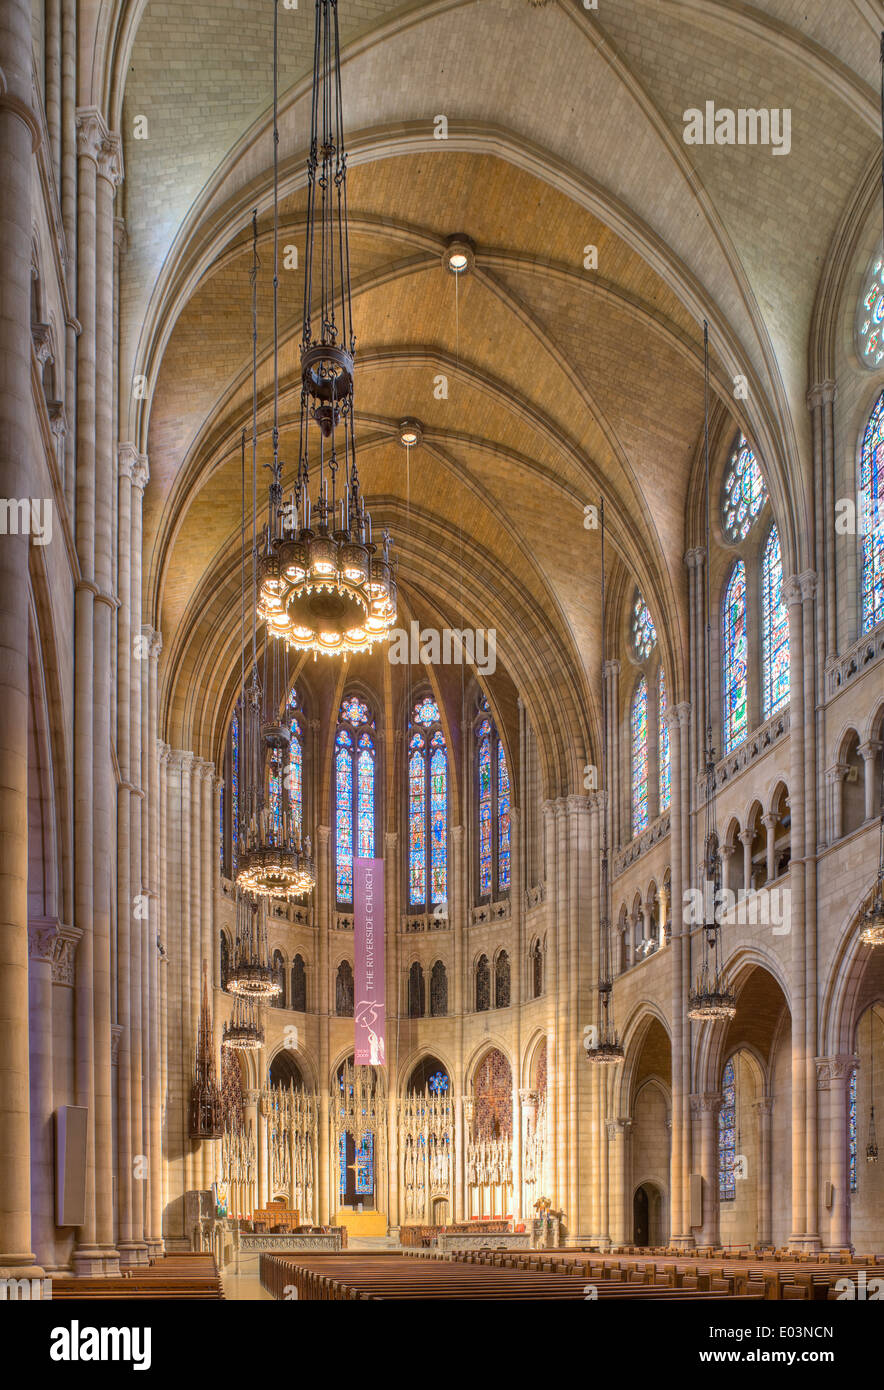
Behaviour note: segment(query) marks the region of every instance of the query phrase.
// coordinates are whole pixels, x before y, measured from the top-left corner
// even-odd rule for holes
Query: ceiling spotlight
[[[443,259],[443,263],[452,274],[459,276],[469,273],[475,265],[475,246],[472,240],[464,234],[454,234],[447,239]]]
[[[402,447],[409,449],[419,446],[423,437],[423,427],[417,419],[407,418],[401,421],[398,427],[397,438]]]

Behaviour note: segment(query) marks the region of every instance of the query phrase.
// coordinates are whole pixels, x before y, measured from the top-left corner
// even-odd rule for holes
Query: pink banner
[[[354,861],[355,1041],[355,1064],[385,1065],[385,974],[384,951],[384,863],[382,859],[356,857]]]

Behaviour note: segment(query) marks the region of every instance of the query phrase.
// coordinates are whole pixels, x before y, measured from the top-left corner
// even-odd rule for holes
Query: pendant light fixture
[[[605,671],[606,619],[605,524],[603,497],[600,501],[601,562],[601,690],[601,781],[605,798],[602,821],[600,952],[599,973],[597,992],[596,1046],[585,1045],[587,1059],[596,1064],[616,1064],[624,1059],[624,1050],[616,1029],[613,1006],[613,977],[611,943],[609,852],[608,824],[609,796],[606,773],[607,701]]]
[[[711,687],[710,526],[709,406],[709,363],[708,324],[704,319],[704,447],[705,469],[705,544],[706,616],[704,650],[704,680],[706,713],[705,746],[706,797],[705,806],[704,851],[701,869],[701,890],[704,909],[702,957],[695,988],[689,992],[688,1017],[695,1021],[732,1019],[736,1012],[736,997],[726,984],[721,963],[721,930],[720,919],[721,860],[716,818],[715,759],[712,738]]]
[[[257,283],[259,264],[257,245],[257,211],[253,214],[252,297],[252,540],[251,673],[247,686],[245,672],[247,554],[246,550],[245,429],[241,440],[242,514],[241,529],[242,560],[242,622],[239,821],[238,828],[237,884],[242,891],[253,896],[288,899],[301,897],[316,884],[309,836],[302,843],[299,825],[289,809],[283,789],[283,772],[287,769],[291,736],[289,724],[280,716],[289,695],[285,648],[267,639],[263,656],[264,680],[259,678],[255,605],[257,508]],[[255,958],[255,967],[266,968],[264,956]]]
[[[355,338],[352,327],[347,198],[347,157],[344,146],[337,0],[316,0],[310,148],[307,166],[307,216],[301,366],[299,459],[296,486],[288,504],[283,506],[282,465],[279,454],[278,273],[278,1],[274,0],[273,112],[274,246],[273,306],[274,405],[273,446],[268,521],[259,568],[258,616],[271,636],[295,650],[336,655],[371,649],[376,642],[389,640],[397,618],[397,593],[390,557],[390,536],[384,531],[381,552],[373,541],[370,515],[366,512],[358,475],[354,429],[354,382]]]

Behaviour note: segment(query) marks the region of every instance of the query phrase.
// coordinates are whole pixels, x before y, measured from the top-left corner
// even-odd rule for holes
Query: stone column
[[[244,1128],[247,1135],[250,1131],[253,1137],[255,1152],[255,1174],[251,1189],[244,1194],[246,1198],[246,1210],[253,1210],[261,1205],[260,1192],[263,1154],[259,1129],[258,1107],[260,1094],[256,1088],[243,1091]]]
[[[117,1017],[122,1027],[117,1102],[117,1188],[119,1212],[119,1249],[121,1266],[137,1264],[134,1224],[135,1184],[133,1162],[131,1086],[133,1073],[130,1054],[132,1031],[130,1011],[130,966],[136,933],[133,926],[133,896],[139,889],[130,884],[130,797],[133,790],[130,773],[130,714],[129,710],[132,618],[131,609],[131,509],[132,477],[137,455],[134,446],[126,444],[118,447],[118,499],[117,584],[119,596],[117,619],[117,718],[115,739],[120,781],[117,789],[116,926],[117,958]]]
[[[717,1246],[720,1240],[719,1227],[718,1162],[718,1121],[723,1098],[720,1093],[693,1094],[690,1098],[691,1109],[699,1134],[699,1165],[697,1170],[701,1174],[703,1186],[702,1209],[702,1224],[699,1229],[698,1238],[700,1244]]]
[[[877,757],[880,753],[884,744],[879,740],[869,740],[859,745],[858,750],[864,762],[865,821],[869,821],[877,818],[878,814],[875,803],[879,792],[880,780],[876,775]]]
[[[386,1047],[388,1084],[387,1105],[388,1180],[389,1199],[387,1205],[388,1227],[399,1227],[401,1217],[399,1201],[398,1095],[394,1078],[398,1077],[399,1059],[397,1039],[393,1034],[391,1004],[397,997],[396,983],[399,971],[398,949],[399,943],[398,874],[398,833],[388,831],[384,837],[385,881],[385,916],[386,952],[385,988],[387,1002],[387,1040]],[[452,860],[454,856],[454,847],[452,843]]]
[[[142,1265],[149,1259],[145,1237],[147,1204],[151,1174],[147,1119],[145,1112],[145,1034],[150,1027],[147,1007],[149,954],[156,931],[156,906],[148,890],[149,869],[147,859],[147,776],[150,764],[143,757],[143,713],[147,712],[146,686],[149,661],[149,643],[141,631],[142,585],[142,501],[148,475],[146,456],[138,455],[134,461],[130,494],[130,658],[128,668],[129,762],[129,878],[131,893],[138,896],[131,927],[129,982],[130,1041],[129,1050],[132,1153],[136,1165],[133,1181],[133,1251],[135,1260]],[[122,680],[118,677],[121,703],[127,691]],[[121,517],[119,530],[125,535]]]
[[[837,763],[827,769],[825,774],[828,791],[828,835],[830,839],[830,843],[839,839],[843,833],[843,785],[849,771],[849,765]]]
[[[53,1051],[52,968],[59,938],[58,924],[54,919],[40,918],[29,921],[30,1071],[31,1215],[33,1242],[37,1258],[44,1269],[55,1265],[55,1165],[53,1123]]]
[[[690,708],[686,703],[672,707],[665,715],[669,727],[672,780],[671,827],[670,831],[672,915],[671,919],[672,1057],[672,1141],[670,1187],[671,1243],[687,1248],[694,1243],[689,1226],[690,1112],[689,1108],[691,1028],[686,1015],[691,946],[690,926],[685,923],[683,910],[687,852],[686,835],[688,769],[685,755]]]
[[[752,891],[752,845],[754,838],[754,831],[750,829],[745,829],[740,832],[738,837],[743,847],[744,867],[744,888],[746,892]]]
[[[777,817],[772,814],[768,813],[761,816],[761,820],[766,830],[766,863],[767,881],[771,882],[776,876],[775,849],[775,830]]]
[[[759,1171],[757,1187],[757,1238],[760,1246],[770,1245],[772,1228],[773,1177],[771,1165],[772,1148],[771,1143],[771,1120],[774,1100],[770,1097],[763,1097],[753,1103],[758,1119],[757,1129],[759,1148]]]
[[[156,1258],[162,1253],[163,1169],[161,1120],[165,1090],[163,1083],[165,1039],[161,1024],[160,958],[158,948],[163,928],[162,880],[160,870],[160,819],[162,803],[160,759],[160,746],[157,736],[158,706],[158,661],[162,646],[161,634],[144,627],[141,632],[149,642],[148,715],[143,732],[146,751],[147,780],[149,787],[148,808],[148,829],[150,888],[150,922],[146,937],[147,1012],[145,1098],[144,1113],[148,1128],[149,1183],[146,1222],[146,1242],[150,1258]]]
[[[0,1111],[4,1118],[0,1134],[0,1277],[39,1277],[31,1247],[28,1015],[27,824],[28,668],[28,535],[3,535],[0,552],[0,810],[3,852],[0,862]],[[29,466],[31,403],[30,273],[31,253],[31,157],[41,133],[31,105],[31,7],[27,0],[7,0],[0,29],[0,147],[0,255],[4,279],[0,313],[0,491],[10,499],[30,496]]]
[[[849,1095],[851,1078],[859,1063],[858,1057],[847,1054],[815,1058],[819,1107],[820,1155],[822,1183],[831,1182],[833,1190],[831,1209],[827,1209],[821,1199],[821,1233],[825,1248],[835,1250],[851,1247],[849,1171]]]
[[[607,1121],[607,1134],[610,1151],[610,1161],[609,1226],[612,1244],[616,1246],[631,1242],[632,1233],[629,1206],[629,1160],[628,1145],[633,1122],[631,1118],[621,1117]]]

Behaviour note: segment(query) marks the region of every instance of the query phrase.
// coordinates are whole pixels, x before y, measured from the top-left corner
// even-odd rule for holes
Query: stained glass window
[[[747,691],[747,629],[746,574],[744,561],[740,560],[734,565],[727,588],[723,608],[723,712],[724,752],[729,752],[746,737],[748,728]]]
[[[355,1171],[355,1192],[358,1197],[372,1194],[374,1190],[373,1177],[373,1134],[367,1131],[358,1145],[353,1148],[353,1163]],[[347,1180],[348,1175],[347,1168],[348,1137],[352,1145],[352,1137],[342,1133],[340,1140],[339,1153],[339,1189],[341,1202],[346,1199],[348,1187]]]
[[[658,737],[659,759],[659,809],[661,814],[668,810],[671,803],[671,761],[669,729],[664,718],[667,708],[667,694],[664,670],[661,666],[658,675]]]
[[[719,1115],[719,1196],[721,1201],[735,1201],[735,1178],[734,1173],[736,1110],[736,1085],[734,1064],[732,1060],[726,1064],[723,1072],[722,1091],[723,1101]]]
[[[480,735],[478,765],[479,777],[479,888],[481,897],[491,895],[492,875],[492,781],[491,768],[492,760],[490,723],[486,718],[479,730]]]
[[[430,989],[430,1015],[436,1017],[443,1017],[447,1015],[448,992],[447,970],[442,960],[437,960],[432,967]]]
[[[339,904],[348,905],[353,902],[353,856],[372,858],[375,851],[375,764],[374,721],[366,702],[350,696],[341,705],[335,755],[336,840],[336,895]]]
[[[862,543],[861,588],[862,618],[862,633],[868,632],[884,619],[884,393],[882,391],[871,414],[863,437],[859,482],[860,504],[859,527]]]
[[[640,834],[648,825],[648,690],[646,677],[642,676],[639,681],[633,698],[630,723],[631,731],[632,781],[632,824],[634,836]]]
[[[495,1008],[502,1008],[509,1007],[510,1001],[510,968],[509,957],[507,951],[501,951],[495,962]]]
[[[877,254],[867,273],[857,311],[857,333],[860,356],[866,367],[875,368],[884,360],[884,258]]]
[[[232,779],[231,814],[232,834],[231,838],[232,850],[232,875],[236,877],[238,861],[239,796],[239,725],[238,714],[234,712],[231,725],[231,757]]]
[[[636,593],[633,605],[632,628],[633,643],[636,656],[641,660],[646,659],[655,646],[657,639],[656,629],[647,606],[641,595]]]
[[[225,809],[224,788],[222,784],[220,791],[220,811],[219,820],[220,842],[220,871],[223,876],[225,868]]]
[[[723,526],[728,539],[735,542],[744,539],[751,528],[767,497],[766,485],[754,453],[745,437],[741,433],[735,446],[725,472],[722,511]]]
[[[776,525],[771,528],[763,553],[762,566],[763,704],[763,717],[768,718],[788,702],[790,692],[789,637],[788,615],[782,593],[782,557]]]
[[[412,713],[408,761],[408,854],[409,906],[433,908],[447,901],[447,819],[448,797],[446,744],[441,728],[432,728],[440,723],[438,705],[428,697],[417,704]]]
[[[505,751],[493,722],[485,713],[487,702],[483,700],[480,712],[482,716],[476,729],[477,751],[478,839],[478,891],[480,899],[490,899],[493,895],[506,893],[510,885],[511,847],[511,791]]]
[[[488,958],[483,954],[477,963],[475,980],[476,988],[476,1011],[486,1011],[490,1009],[490,968]]]
[[[857,1192],[857,1073],[855,1069],[851,1074],[849,1089],[849,1186],[851,1192]]]
[[[430,1077],[428,1084],[429,1089],[432,1094],[443,1094],[448,1092],[449,1088],[449,1077],[444,1073],[439,1071]]]
[[[274,750],[270,757],[269,786],[269,806],[272,825],[275,838],[274,843],[280,843],[282,836],[282,787],[280,771],[281,759],[278,751]]]

